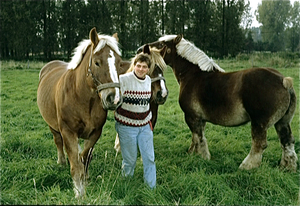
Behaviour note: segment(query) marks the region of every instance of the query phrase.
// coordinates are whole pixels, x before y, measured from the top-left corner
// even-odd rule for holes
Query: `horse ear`
[[[111,36],[114,37],[117,41],[118,42],[119,42],[118,33],[115,33]]]
[[[150,53],[150,48],[148,44],[146,44],[143,48],[143,53],[145,53],[150,55],[151,51]]]
[[[99,42],[99,38],[95,27],[93,28],[92,28],[89,35],[90,37],[90,39],[94,45],[95,48]]]
[[[183,37],[183,35],[182,34],[178,34],[174,40],[174,43],[177,44],[180,42]]]

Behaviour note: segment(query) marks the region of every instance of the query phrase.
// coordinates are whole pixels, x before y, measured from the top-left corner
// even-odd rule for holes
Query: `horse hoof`
[[[66,165],[66,160],[57,160],[57,164],[64,166]]]
[[[296,173],[297,169],[297,163],[295,162],[290,162],[282,161],[281,159],[280,167],[281,169],[285,169],[291,172],[292,172]]]
[[[204,153],[206,154],[201,154],[202,158],[205,160],[210,160],[211,158],[211,157],[210,153]]]

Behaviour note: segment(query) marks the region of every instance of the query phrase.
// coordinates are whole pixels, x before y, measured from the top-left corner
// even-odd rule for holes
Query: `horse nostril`
[[[157,97],[162,97],[162,91],[158,91],[157,93]]]
[[[114,99],[115,95],[113,93],[109,93],[111,94],[107,95],[106,100],[106,102],[110,103],[108,104],[113,104],[114,103]]]

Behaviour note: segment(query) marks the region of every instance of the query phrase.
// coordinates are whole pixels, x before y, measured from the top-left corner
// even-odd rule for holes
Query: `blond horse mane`
[[[71,60],[68,64],[68,69],[75,69],[79,65],[82,60],[83,56],[85,53],[87,49],[92,43],[90,39],[84,39],[86,40],[82,40],[74,50],[74,52]],[[97,46],[94,50],[94,54],[99,51],[107,45],[114,51],[119,55],[121,56],[121,53],[119,49],[117,40],[114,37],[106,35],[98,35],[99,41],[98,45]]]
[[[201,70],[204,71],[214,71],[214,69],[221,72],[225,72],[219,65],[215,63],[213,59],[207,56],[203,51],[198,48],[192,43],[182,38],[180,42],[176,45],[177,51],[178,54],[182,57],[194,64],[198,65]],[[172,40],[176,38],[176,35],[167,35],[160,38],[159,37],[159,41],[168,41]]]
[[[151,48],[150,51],[150,55],[149,55],[151,59],[151,66],[149,70],[149,74],[150,76],[153,72],[155,67],[155,64],[159,66],[159,67],[163,72],[167,67],[167,66],[165,62],[160,54],[160,50],[159,50],[155,48]],[[131,59],[131,64],[129,68],[126,72],[127,73],[133,71],[134,67],[133,63],[136,57],[136,56]]]

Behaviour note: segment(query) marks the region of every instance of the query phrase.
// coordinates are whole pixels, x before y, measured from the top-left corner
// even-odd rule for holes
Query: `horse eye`
[[[97,62],[94,64],[99,67],[101,65]]]

